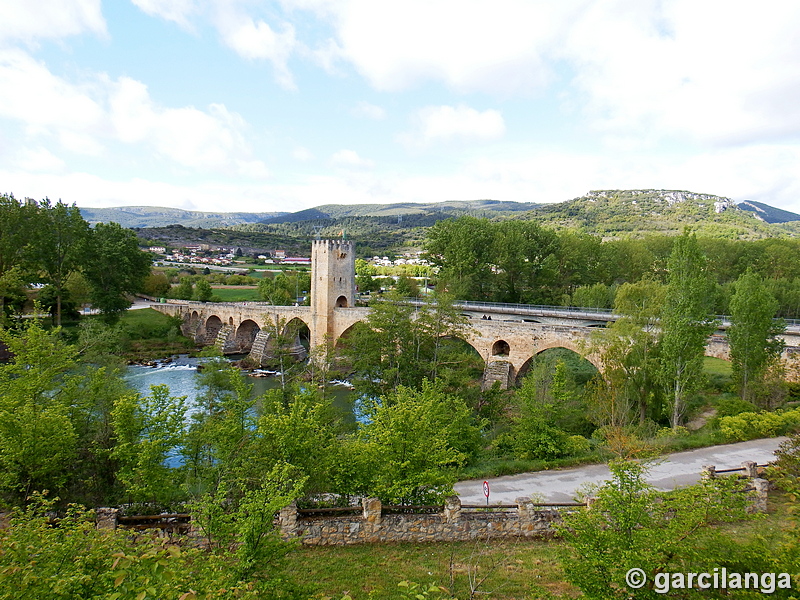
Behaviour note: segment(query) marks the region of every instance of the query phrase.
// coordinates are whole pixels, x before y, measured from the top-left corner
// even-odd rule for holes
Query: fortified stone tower
[[[355,306],[355,255],[353,242],[344,240],[314,240],[312,244],[311,309],[312,331],[311,348],[321,344],[325,333],[333,334],[333,312],[335,308],[349,308]]]

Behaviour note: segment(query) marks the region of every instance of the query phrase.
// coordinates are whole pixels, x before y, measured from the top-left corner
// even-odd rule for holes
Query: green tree
[[[331,400],[312,390],[296,388],[292,392],[288,404],[284,402],[284,394],[279,390],[271,390],[262,398],[263,414],[258,420],[253,460],[259,464],[259,470],[270,469],[274,465],[284,463],[293,466],[296,473],[306,479],[305,492],[312,495],[332,491],[336,485],[337,473],[340,469],[342,451],[340,438],[345,430],[339,412],[331,405]]]
[[[512,452],[518,457],[526,460],[555,458],[570,453],[569,434],[587,434],[586,409],[573,377],[563,358],[554,360],[544,356],[536,360],[514,395],[515,408],[509,430],[498,437],[493,444],[499,449]]]
[[[189,490],[195,498],[207,493],[214,495],[221,491],[223,495],[242,489],[246,469],[251,453],[251,445],[256,424],[256,416],[254,411],[255,399],[252,394],[252,384],[248,383],[241,372],[219,355],[204,362],[204,369],[198,377],[199,393],[191,413],[189,425],[182,450],[185,460]]]
[[[22,285],[29,282],[33,268],[32,243],[36,226],[37,209],[35,201],[20,202],[10,194],[0,194],[0,318],[5,318],[6,303],[16,304],[21,299]]]
[[[267,302],[276,306],[286,306],[295,303],[295,294],[293,282],[283,272],[276,274],[272,279],[266,278],[262,279],[258,285],[259,295]]]
[[[496,223],[491,226],[493,233],[490,263],[494,278],[495,293],[494,299],[501,302],[530,303],[541,300],[540,291],[542,284],[540,276],[545,270],[549,269],[555,272],[556,266],[554,254],[558,246],[558,239],[556,233],[544,228],[534,221],[509,220]]]
[[[170,283],[166,274],[162,271],[153,271],[145,279],[143,283],[142,291],[149,296],[158,297],[166,296],[170,289]]]
[[[83,269],[84,274],[91,287],[91,296],[93,304],[102,311],[107,320],[114,321],[131,305],[128,296],[141,290],[144,280],[151,271],[151,256],[139,249],[136,235],[132,230],[124,229],[117,223],[99,223],[91,231],[88,243],[88,250]]]
[[[566,514],[559,530],[566,543],[562,561],[567,579],[579,587],[587,598],[602,599],[657,598],[662,596],[653,587],[656,576],[662,573],[712,570],[714,565],[692,565],[691,560],[698,560],[692,549],[692,542],[710,534],[710,526],[715,523],[744,519],[748,497],[741,492],[739,481],[734,478],[721,478],[704,481],[697,485],[667,494],[660,493],[644,481],[648,466],[637,462],[614,462],[609,465],[612,478],[597,490],[591,508]],[[626,573],[633,568],[642,569],[649,584],[637,589],[626,586]]]
[[[613,285],[609,286],[602,283],[597,283],[592,285],[582,286],[575,289],[571,299],[570,305],[580,307],[605,308],[613,308],[617,287]]]
[[[468,334],[467,322],[453,306],[451,299],[444,295],[437,295],[428,302],[418,305],[403,303],[397,294],[392,293],[371,303],[372,310],[365,322],[357,324],[347,340],[346,354],[354,370],[353,382],[358,391],[373,396],[383,395],[401,385],[418,386],[424,378],[435,380],[465,368],[470,369],[471,363],[448,338],[465,338]]]
[[[433,383],[424,381],[418,390],[401,386],[393,393],[371,405],[368,422],[359,430],[359,450],[366,464],[368,476],[366,492],[376,496],[386,502],[400,504],[429,504],[442,501],[444,497],[453,493],[452,485],[455,481],[455,468],[464,464],[480,437],[479,429],[475,425],[470,411],[459,397],[445,393]]]
[[[38,225],[34,238],[34,253],[37,266],[41,271],[45,280],[53,287],[55,298],[55,319],[57,327],[61,325],[62,317],[62,300],[66,293],[66,284],[71,274],[79,269],[86,261],[86,244],[89,234],[89,224],[83,219],[77,206],[67,206],[61,202],[51,205],[50,200],[46,199],[39,204]]]
[[[715,325],[710,313],[713,291],[712,283],[708,277],[706,260],[700,249],[695,235],[685,231],[675,242],[667,264],[668,274],[667,290],[660,321],[661,333],[660,377],[669,409],[669,419],[673,429],[683,424],[688,400],[702,385],[704,348],[708,337],[714,330]]]
[[[0,338],[12,352],[13,358],[10,363],[0,365],[0,445],[0,492],[14,502],[23,500],[35,490],[62,491],[67,484],[71,468],[77,457],[78,437],[70,417],[72,399],[63,391],[72,376],[71,371],[75,366],[75,350],[59,339],[58,332],[50,333],[43,330],[38,322],[32,321],[20,335],[0,329]]]
[[[287,275],[284,271],[277,274],[272,278],[265,278],[259,281],[258,288],[260,296],[268,303],[278,306],[286,306],[295,304],[300,302],[302,296],[310,290],[310,275],[306,272],[300,271],[296,271]]]
[[[181,277],[178,286],[175,287],[171,295],[176,299],[191,300],[194,295],[194,282],[192,277],[188,276],[184,277]]]
[[[619,287],[614,306],[614,313],[619,315],[617,320],[604,329],[597,332],[593,339],[593,347],[603,363],[603,382],[595,382],[592,406],[593,418],[599,426],[623,427],[637,421],[642,424],[649,418],[657,421],[660,417],[660,394],[657,378],[659,370],[658,339],[658,319],[664,303],[665,286],[651,279],[647,278],[633,284],[626,283]]]
[[[755,401],[759,383],[763,381],[766,371],[770,364],[777,360],[784,346],[783,340],[778,337],[785,329],[785,323],[773,319],[778,307],[778,302],[767,289],[760,277],[749,268],[737,281],[735,286],[736,290],[730,301],[731,325],[727,332],[734,378],[742,400]]]
[[[378,270],[375,266],[363,259],[355,259],[355,271],[357,276],[374,276],[378,274]]]
[[[213,290],[209,282],[204,279],[200,279],[195,286],[193,298],[201,302],[206,302],[210,300],[213,294]]]
[[[465,216],[457,219],[449,219],[437,222],[428,232],[426,247],[427,258],[435,266],[439,267],[439,279],[447,290],[458,298],[481,300],[490,299],[492,274],[491,269],[494,236],[488,220]]]
[[[404,273],[399,276],[395,286],[395,290],[397,294],[403,297],[415,297],[419,296],[419,287],[416,281],[405,273]]]
[[[185,397],[171,397],[167,385],[152,386],[149,396],[142,398],[133,392],[119,398],[115,403],[112,413],[113,427],[117,441],[111,456],[120,464],[118,475],[128,499],[137,503],[154,503],[163,507],[180,496],[176,469],[172,468],[167,461],[176,454],[184,440],[184,425],[186,409]]]

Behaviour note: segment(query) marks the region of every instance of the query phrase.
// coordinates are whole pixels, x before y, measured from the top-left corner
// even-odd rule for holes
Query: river
[[[125,377],[129,385],[143,395],[149,394],[150,386],[157,385],[168,385],[171,396],[186,396],[191,408],[198,394],[197,381],[199,359],[180,356],[167,363],[159,363],[157,367],[143,366],[128,366]],[[355,420],[353,408],[353,393],[348,386],[341,384],[332,384],[329,389],[334,405],[342,411],[345,420],[351,422]],[[280,378],[275,376],[247,376],[248,382],[253,384],[253,397],[261,396],[266,391],[280,387]]]

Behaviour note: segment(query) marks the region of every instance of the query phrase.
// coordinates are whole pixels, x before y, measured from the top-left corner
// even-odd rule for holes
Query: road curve
[[[786,437],[755,440],[679,452],[656,459],[646,480],[658,489],[667,490],[695,483],[699,478],[703,465],[714,465],[718,469],[739,468],[744,461],[752,461],[763,464],[774,460],[774,451]],[[566,469],[528,473],[492,478],[488,480],[490,487],[490,502],[494,504],[515,504],[517,498],[534,494],[541,496],[548,502],[568,502],[574,499],[576,490],[585,485],[601,483],[609,478],[609,469],[604,463]],[[483,490],[483,480],[459,481],[454,487],[463,504],[481,504],[486,502]]]

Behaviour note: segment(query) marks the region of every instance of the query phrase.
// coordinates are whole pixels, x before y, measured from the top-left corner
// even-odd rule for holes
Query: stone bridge
[[[296,358],[304,359],[307,355],[306,345],[301,338],[307,336],[307,346],[313,348],[326,342],[333,345],[355,324],[366,319],[371,309],[354,306],[356,296],[353,242],[341,240],[315,240],[312,246],[311,306],[278,306],[257,302],[230,303],[170,302],[152,306],[159,311],[182,318],[182,333],[203,345],[216,344],[223,353],[247,353],[255,364],[264,364],[274,353],[276,343],[282,343]],[[465,340],[478,352],[486,364],[483,385],[487,387],[497,380],[503,388],[513,385],[519,376],[525,373],[534,357],[547,349],[559,347],[571,350],[583,356],[602,372],[600,357],[587,352],[593,330],[615,319],[610,313],[588,309],[560,309],[556,307],[534,307],[467,302],[459,305],[464,315],[468,317],[471,330]],[[729,349],[726,337],[720,332],[709,338],[705,355],[729,360]],[[789,332],[784,336],[787,346],[784,356],[791,365],[800,365],[800,330]],[[789,369],[792,379],[800,378],[800,369]]]

